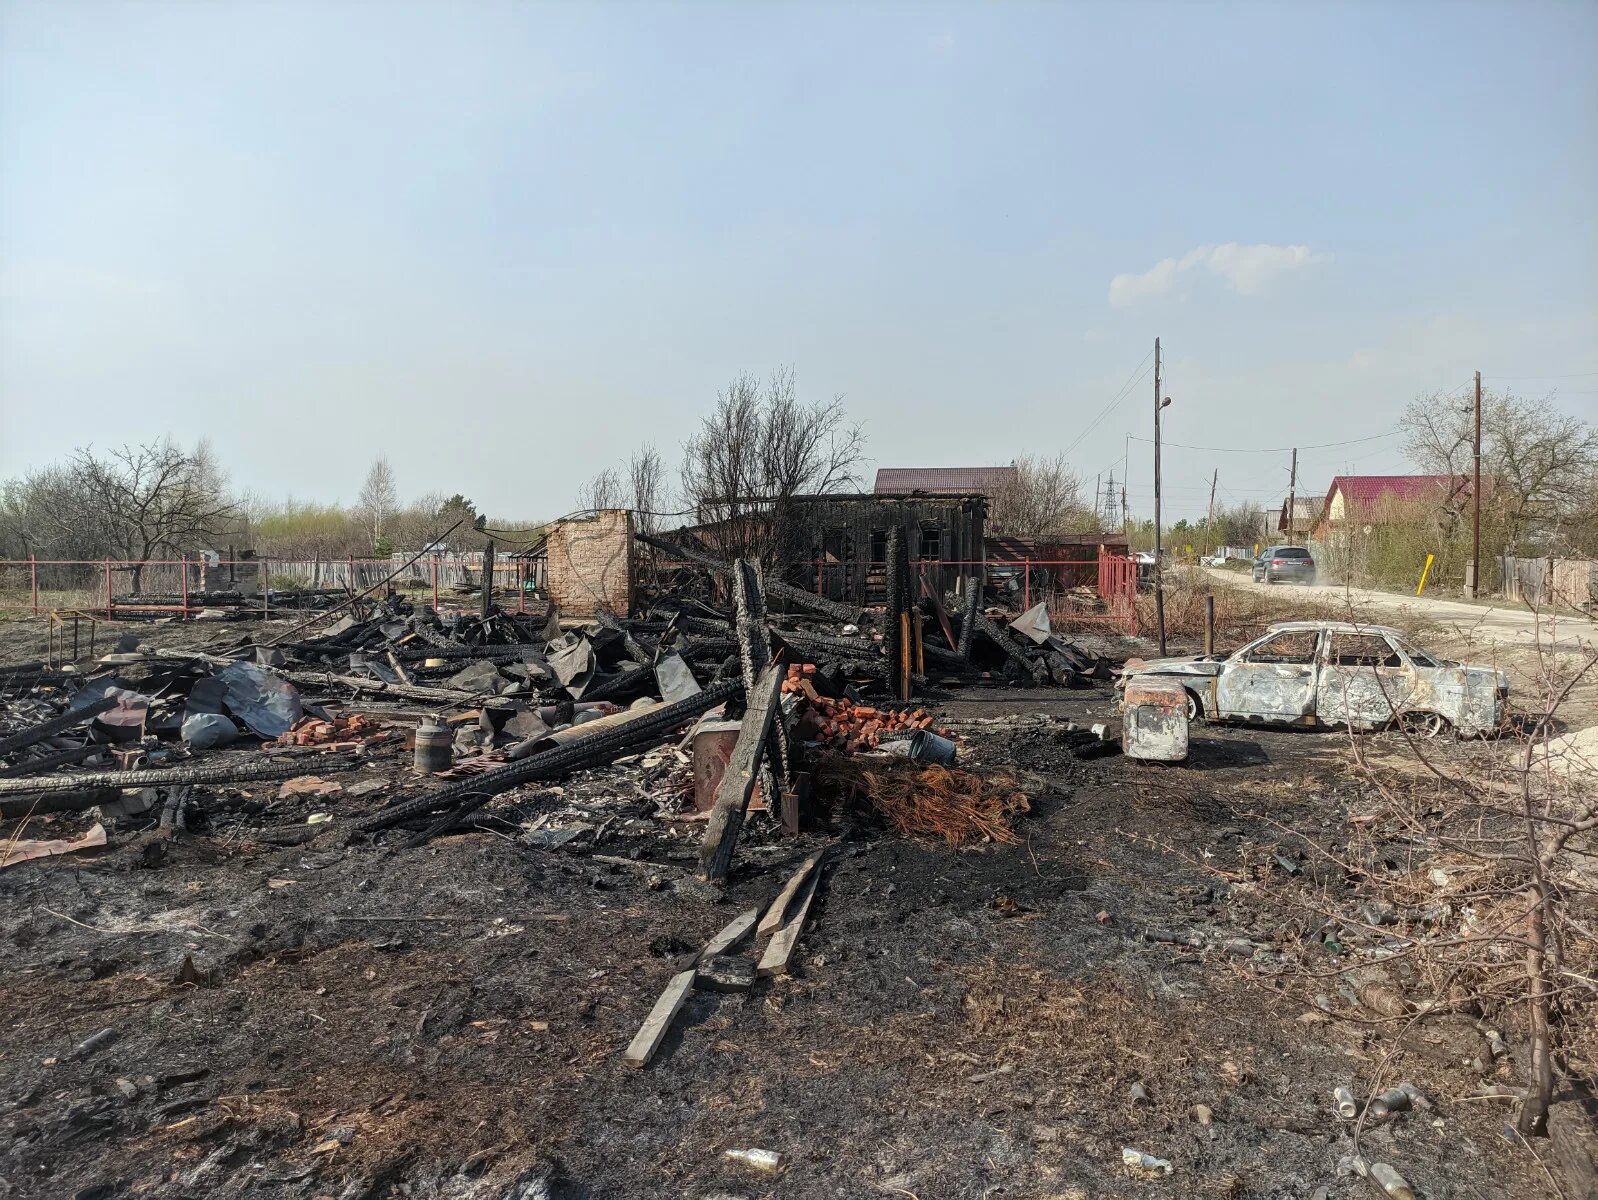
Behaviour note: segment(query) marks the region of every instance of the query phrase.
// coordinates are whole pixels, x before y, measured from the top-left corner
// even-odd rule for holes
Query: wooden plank
[[[744,940],[754,929],[761,912],[758,908],[751,908],[740,914],[710,940],[696,958],[696,962],[703,962],[711,958],[724,954]]]
[[[667,1035],[676,1016],[683,1006],[693,988],[696,970],[688,969],[673,976],[625,1052],[625,1060],[632,1065],[642,1067],[648,1064]]]
[[[793,899],[811,875],[825,852],[825,848],[810,855],[799,868],[786,882],[760,919],[757,931],[761,937],[774,931],[780,926]]]
[[[780,707],[780,687],[786,671],[783,665],[772,663],[762,669],[755,687],[750,694],[738,737],[716,794],[700,853],[701,877],[712,882],[724,879],[728,871],[738,835],[758,776],[765,746],[774,719]]]
[[[777,976],[786,974],[807,918],[822,873],[819,869],[810,874],[801,892],[794,902],[792,914],[768,943],[757,968],[757,974],[761,976]]]

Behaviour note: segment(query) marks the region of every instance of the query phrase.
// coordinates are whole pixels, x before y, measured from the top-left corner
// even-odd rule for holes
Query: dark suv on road
[[[1273,546],[1265,549],[1254,561],[1252,578],[1256,582],[1276,583],[1286,581],[1313,584],[1316,578],[1316,565],[1310,552],[1305,548],[1294,546]]]

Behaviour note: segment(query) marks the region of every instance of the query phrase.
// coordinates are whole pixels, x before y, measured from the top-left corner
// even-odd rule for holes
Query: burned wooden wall
[[[981,495],[948,496],[912,493],[797,496],[790,501],[778,536],[783,577],[795,585],[839,601],[862,604],[882,601],[889,529],[900,528],[913,570],[921,563],[937,563],[934,585],[947,592],[983,558],[983,532],[987,500]]]

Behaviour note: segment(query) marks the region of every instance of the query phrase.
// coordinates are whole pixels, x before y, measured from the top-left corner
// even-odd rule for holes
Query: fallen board
[[[754,691],[748,694],[748,705],[740,725],[739,734],[717,790],[700,853],[700,877],[718,883],[725,878],[750,799],[761,770],[761,762],[773,721],[780,710],[780,688],[786,671],[780,664],[767,664],[760,672]]]
[[[785,884],[760,919],[757,931],[759,935],[764,936],[772,932],[782,925],[787,911],[794,897],[798,893],[818,864],[824,852],[820,850],[809,856],[795,873]]]
[[[761,976],[774,976],[786,974],[805,924],[810,906],[815,894],[822,873],[819,869],[810,873],[792,907],[792,915],[771,938],[757,967],[757,974]]]
[[[753,931],[761,913],[757,907],[742,913],[727,925],[710,940],[696,958],[696,962],[702,962],[724,954],[738,944]]]
[[[625,1052],[625,1060],[634,1066],[642,1067],[648,1064],[667,1035],[674,1020],[692,990],[696,973],[693,968],[674,975]]]

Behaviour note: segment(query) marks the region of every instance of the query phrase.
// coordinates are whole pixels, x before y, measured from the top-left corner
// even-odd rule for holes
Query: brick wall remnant
[[[635,561],[632,514],[627,510],[606,510],[553,524],[548,535],[548,593],[564,616],[591,616],[602,607],[620,616],[631,615]]]

